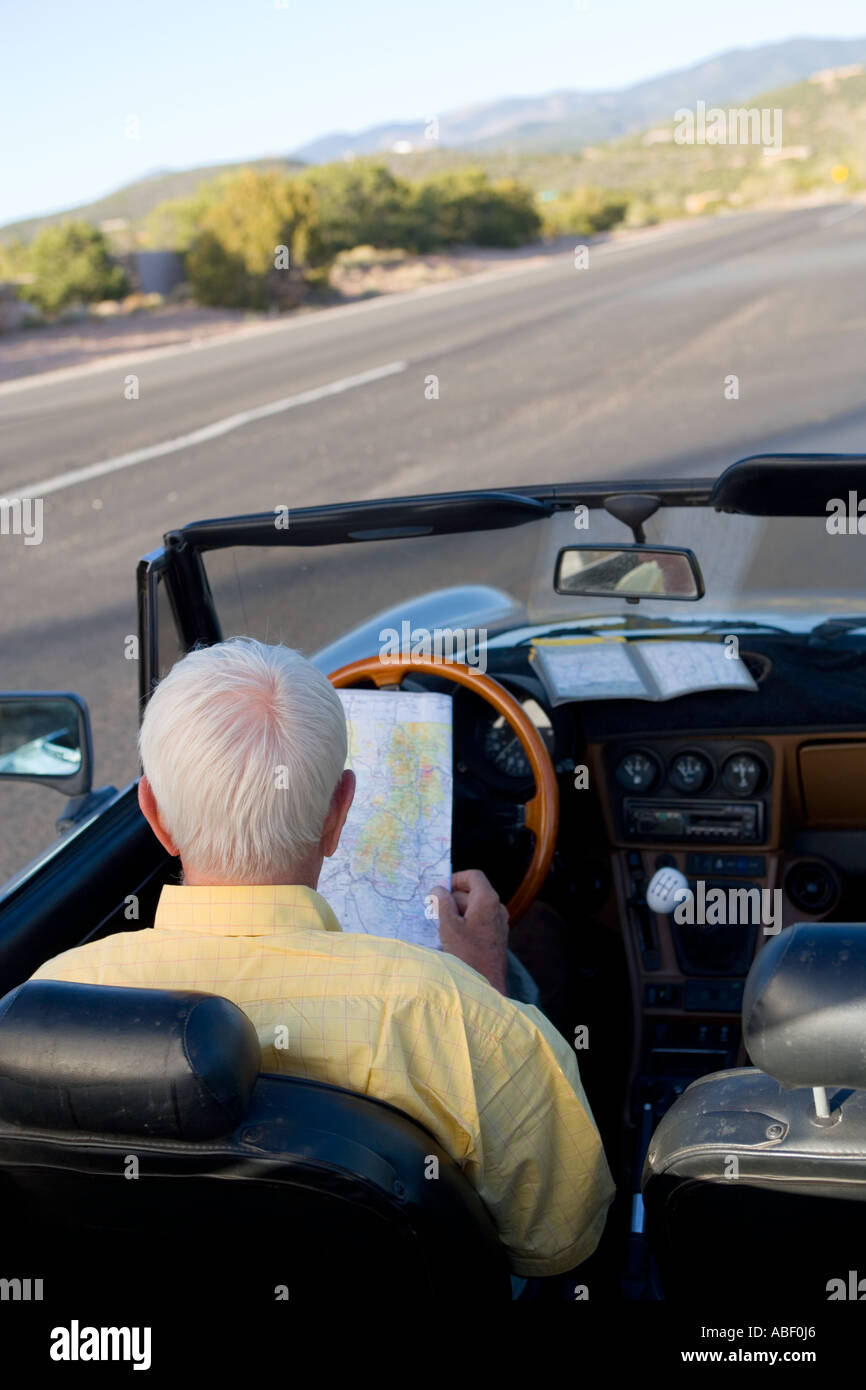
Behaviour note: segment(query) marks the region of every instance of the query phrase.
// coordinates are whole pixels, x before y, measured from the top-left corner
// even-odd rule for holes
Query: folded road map
[[[758,690],[757,684],[739,655],[733,656],[728,646],[718,641],[666,640],[627,641],[619,636],[606,638],[538,639],[533,643],[532,660],[552,705],[575,701],[603,699],[637,699],[663,701],[691,693],[725,689]]]
[[[348,765],[358,778],[355,797],[336,855],[325,861],[318,889],[333,909],[344,931],[404,939],[409,943],[442,949],[430,891],[436,884],[451,885],[452,744],[452,700],[449,695],[437,693],[340,690],[348,725]]]

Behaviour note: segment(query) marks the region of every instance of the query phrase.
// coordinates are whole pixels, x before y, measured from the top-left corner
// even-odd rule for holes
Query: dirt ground
[[[0,382],[135,352],[199,340],[239,330],[252,317],[241,311],[205,309],[194,306],[166,306],[108,318],[93,318],[79,322],[20,328],[0,336]]]
[[[269,321],[269,315],[241,310],[213,309],[186,304],[168,305],[102,317],[96,315],[74,322],[19,328],[0,335],[0,382],[105,360],[114,357],[209,339],[219,335],[235,334]],[[389,260],[356,252],[348,262],[336,266],[331,278],[333,293],[319,308],[389,293],[399,292],[484,271],[495,273],[518,261],[554,254],[563,248],[557,243],[508,251],[474,249],[453,254],[405,257]],[[303,306],[297,313],[317,312],[316,306]]]

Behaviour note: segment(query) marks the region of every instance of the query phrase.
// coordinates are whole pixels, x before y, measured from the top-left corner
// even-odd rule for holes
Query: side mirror
[[[685,601],[701,599],[705,591],[702,575],[694,552],[676,547],[630,545],[598,547],[589,545],[576,545],[562,549],[557,558],[554,587],[558,594],[573,596],[597,596],[623,598],[631,602],[652,598]]]
[[[4,693],[0,694],[0,779],[42,783],[73,798],[87,795],[91,791],[93,760],[89,712],[83,699],[75,694],[58,692]]]

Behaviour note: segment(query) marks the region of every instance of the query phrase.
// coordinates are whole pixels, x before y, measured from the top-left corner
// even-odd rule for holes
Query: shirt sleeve
[[[515,1274],[544,1276],[566,1272],[590,1257],[599,1242],[615,1188],[599,1136],[580,1079],[576,1056],[548,1019],[533,1005],[515,1005],[515,1015],[495,1054],[477,1071],[478,1143],[465,1168],[495,1220]]]

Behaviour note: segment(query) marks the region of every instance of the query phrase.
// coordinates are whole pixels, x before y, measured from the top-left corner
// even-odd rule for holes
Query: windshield
[[[418,625],[428,616],[428,595],[438,590],[463,590],[443,601],[438,621],[484,621],[489,633],[582,621],[588,625],[701,624],[736,618],[798,629],[808,628],[833,615],[866,613],[864,562],[855,536],[829,534],[822,518],[759,518],[719,513],[707,508],[664,507],[645,523],[646,544],[687,545],[694,551],[704,578],[706,594],[694,602],[644,598],[636,605],[621,597],[576,597],[557,594],[554,589],[555,560],[562,547],[582,543],[621,545],[631,539],[627,528],[600,509],[589,512],[589,528],[577,530],[571,510],[511,529],[303,548],[234,547],[208,553],[204,562],[224,635],[247,634],[316,651],[386,612]]]

